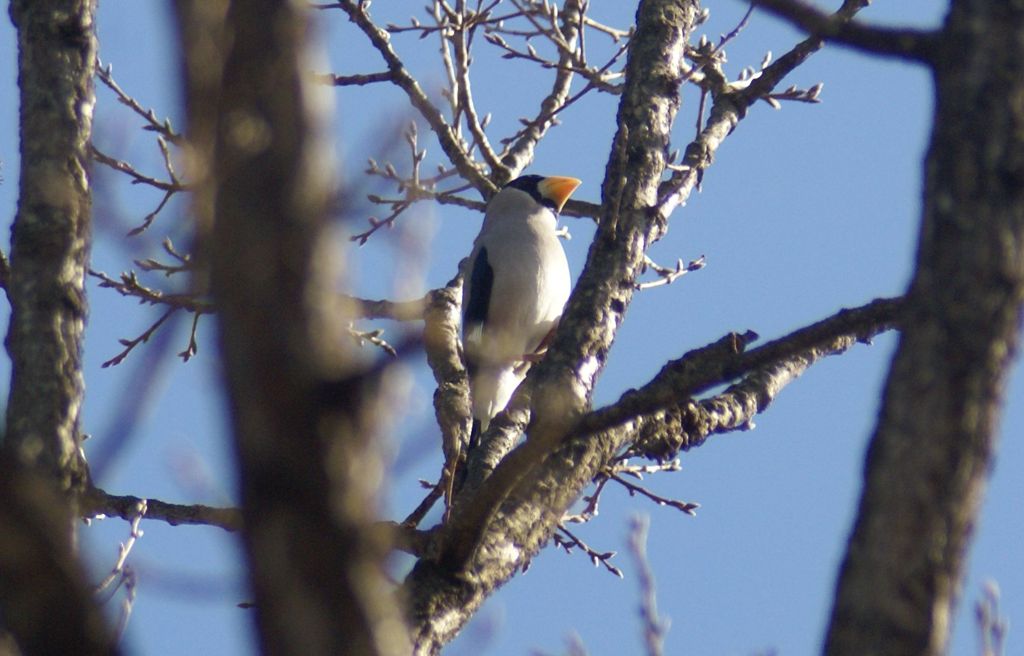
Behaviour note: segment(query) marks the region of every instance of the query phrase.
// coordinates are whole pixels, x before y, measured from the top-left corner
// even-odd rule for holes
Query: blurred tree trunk
[[[373,443],[375,374],[363,374],[352,359],[345,318],[331,313],[339,254],[328,232],[328,217],[334,205],[333,141],[321,130],[329,117],[317,115],[330,88],[313,86],[306,46],[309,7],[298,1],[272,0],[225,4],[186,0],[177,4],[185,62],[190,131],[195,156],[209,158],[192,163],[202,182],[198,210],[214,212],[199,221],[210,228],[207,253],[211,284],[218,309],[219,337],[240,470],[245,544],[263,652],[270,654],[408,654],[405,628],[381,566],[387,549],[370,529],[382,465]],[[205,36],[231,35],[212,44]]]
[[[79,413],[83,397],[82,342],[86,311],[84,280],[90,243],[91,193],[87,171],[94,99],[92,79],[95,65],[94,0],[16,0],[10,4],[10,16],[17,29],[20,103],[20,178],[18,209],[13,226],[10,265],[3,261],[2,276],[12,310],[6,345],[13,365],[3,447],[0,453],[0,619],[23,654],[104,654],[114,652],[99,611],[94,606],[74,554],[76,496],[88,482],[87,470],[80,453]],[[4,652],[15,649],[7,639],[0,644]]]
[[[902,335],[886,386],[881,414],[868,454],[860,510],[840,576],[825,652],[834,655],[944,654],[970,537],[978,514],[994,452],[996,432],[1008,369],[1018,345],[1024,286],[1024,9],[1021,4],[996,0],[954,0],[933,63],[936,87],[935,123],[926,163],[924,214],[915,271]]]
[[[0,456],[0,656],[48,654],[72,654],[86,656],[115,655],[118,651],[83,576],[67,532],[70,517],[65,499],[54,487],[52,478],[25,467],[4,451]],[[15,645],[3,639],[4,630],[9,631]]]

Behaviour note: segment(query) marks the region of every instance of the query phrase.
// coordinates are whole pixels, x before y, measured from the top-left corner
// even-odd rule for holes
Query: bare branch
[[[380,328],[367,331],[358,330],[349,324],[348,329],[349,333],[361,347],[365,343],[369,343],[380,348],[392,357],[397,357],[398,354],[395,348],[382,337],[384,330]]]
[[[194,313],[189,335],[189,340],[185,349],[177,354],[184,362],[188,362],[191,358],[195,356],[198,350],[197,333],[198,326],[202,313]]]
[[[81,516],[86,519],[108,516],[115,516],[132,522],[138,517],[140,504],[145,508],[144,518],[148,520],[159,520],[173,526],[184,525],[200,525],[213,526],[232,532],[240,530],[242,522],[240,510],[233,508],[219,508],[199,504],[189,505],[168,503],[155,499],[143,499],[133,496],[112,495],[101,489],[93,487],[83,494]]]
[[[158,120],[153,109],[144,109],[138,101],[122,89],[114,80],[112,74],[112,65],[108,63],[105,68],[97,56],[96,65],[96,74],[102,83],[115,93],[119,102],[128,107],[146,121],[145,130],[156,132],[163,138],[178,146],[182,146],[184,141],[182,135],[173,130],[169,117],[165,118],[162,122]]]
[[[639,389],[627,392],[615,403],[584,416],[573,430],[573,434],[589,434],[617,425],[635,417],[662,409],[724,382],[730,381],[760,368],[787,364],[792,358],[809,358],[811,363],[826,355],[843,352],[858,342],[867,342],[874,336],[895,327],[903,306],[903,298],[877,300],[858,308],[842,310],[831,317],[796,331],[745,353],[745,346],[757,338],[757,333],[731,334],[710,345],[694,350],[667,364],[650,382]]]
[[[502,158],[502,162],[513,172],[521,171],[532,161],[536,145],[556,120],[556,110],[564,104],[570,89],[574,71],[569,68],[575,51],[570,45],[577,37],[584,10],[580,0],[567,0],[561,13],[562,23],[560,27],[552,17],[550,27],[550,33],[558,34],[559,58],[557,71],[551,90],[541,103],[537,119],[526,126],[526,131],[512,144],[508,147]]]
[[[316,80],[321,83],[336,86],[361,86],[375,83],[386,82],[392,82],[394,78],[390,71],[367,74],[357,74],[349,75],[325,74],[317,75]]]
[[[346,305],[346,316],[365,319],[389,319],[397,321],[415,321],[423,319],[425,310],[430,299],[430,294],[421,298],[409,301],[371,300],[342,295],[339,301]]]
[[[712,95],[713,103],[706,125],[701,129],[698,116],[698,135],[686,148],[681,166],[675,167],[671,177],[660,184],[658,192],[660,212],[666,217],[688,198],[694,188],[699,186],[704,170],[710,167],[718,148],[746,115],[748,108],[756,102],[768,99],[782,79],[823,46],[823,41],[816,37],[809,37],[769,65],[764,66],[757,76],[738,84],[729,82],[722,69],[720,54],[716,48],[705,42],[702,48],[689,51],[688,56],[696,61],[696,68],[689,73],[692,79],[698,71],[703,77],[700,86]],[[846,0],[833,16],[835,21],[848,22],[866,3],[862,0]]]
[[[908,28],[887,28],[864,25],[822,12],[811,5],[797,0],[753,0],[752,6],[761,8],[789,22],[812,36],[859,49],[872,54],[886,55],[929,63],[935,55],[939,36],[936,32],[916,30]],[[866,6],[869,0],[860,0],[859,4]]]
[[[646,553],[646,545],[650,519],[645,516],[634,516],[630,523],[630,549],[637,569],[641,596],[641,616],[643,620],[643,634],[648,656],[659,656],[663,653],[664,639],[669,627],[668,620],[660,618],[657,610],[655,577]]]
[[[562,524],[558,524],[557,530],[552,537],[556,546],[560,547],[570,554],[575,546],[588,556],[594,566],[602,566],[609,572],[620,578],[624,578],[623,572],[610,562],[617,553],[613,551],[601,552],[591,547]],[[560,536],[559,532],[565,536]]]
[[[642,283],[635,283],[637,289],[642,290],[670,284],[688,273],[702,269],[706,264],[705,256],[701,255],[698,259],[692,261],[684,265],[683,259],[678,259],[675,267],[670,269],[659,265],[653,260],[649,256],[645,256],[645,263],[647,268],[649,268],[659,275],[659,280]]]
[[[412,512],[401,522],[401,526],[411,528],[415,528],[432,508],[438,499],[444,496],[446,487],[446,480],[444,476],[437,484],[432,484],[427,481],[420,481],[421,485],[429,489],[428,493]]]
[[[143,534],[139,527],[140,522],[146,513],[147,503],[145,499],[140,499],[133,509],[134,516],[129,519],[130,525],[130,531],[128,539],[119,545],[117,558],[110,572],[96,587],[94,592],[97,596],[103,593],[117,580],[117,584],[107,595],[106,600],[109,600],[125,580],[125,565],[128,557],[135,543]]]
[[[579,513],[573,514],[567,514],[562,517],[562,523],[585,523],[597,516],[599,506],[600,496],[609,480],[609,477],[602,472],[596,479],[595,490],[588,496],[586,495],[581,498],[585,503],[584,507]]]
[[[89,275],[99,279],[99,287],[112,289],[124,296],[138,299],[142,303],[152,305],[161,305],[196,313],[212,313],[214,309],[212,303],[200,300],[191,294],[167,293],[146,286],[141,283],[134,271],[123,272],[119,280],[115,280],[103,272],[89,270]]]
[[[469,182],[487,199],[498,189],[479,169],[477,163],[470,158],[454,129],[444,118],[440,112],[427,97],[421,86],[408,71],[390,43],[390,35],[375,25],[366,11],[368,4],[354,0],[343,0],[329,5],[313,5],[320,9],[341,8],[349,17],[365,34],[384,59],[392,76],[392,82],[404,90],[412,103],[431,127],[438,139],[442,149],[464,179]]]
[[[499,159],[484,131],[484,127],[478,117],[472,94],[469,71],[470,63],[470,49],[469,45],[476,23],[471,23],[467,26],[467,13],[464,0],[459,0],[455,15],[457,19],[451,38],[455,56],[455,68],[454,73],[456,82],[454,99],[465,118],[466,123],[481,154],[494,175],[501,179],[511,179],[510,171]]]
[[[117,341],[126,348],[113,357],[102,363],[101,367],[105,368],[118,365],[138,346],[147,342],[160,327],[181,308],[171,306],[143,332],[137,338],[122,338]]]
[[[639,494],[649,499],[658,505],[671,507],[684,513],[691,516],[696,516],[696,510],[701,506],[698,503],[688,502],[663,497],[652,492],[643,486],[631,483],[615,473],[607,477],[625,487],[631,496]]]
[[[167,264],[151,258],[143,260],[135,260],[135,264],[145,271],[155,271],[162,272],[166,278],[176,274],[193,270],[193,265],[191,255],[182,253],[177,250],[170,238],[165,238],[162,243],[163,250],[173,259],[177,261],[177,264]]]
[[[91,157],[97,161],[107,166],[125,174],[132,178],[133,184],[144,184],[165,191],[186,191],[188,187],[174,180],[164,181],[146,175],[138,171],[129,163],[106,155],[97,149],[94,145],[90,144],[89,148]]]

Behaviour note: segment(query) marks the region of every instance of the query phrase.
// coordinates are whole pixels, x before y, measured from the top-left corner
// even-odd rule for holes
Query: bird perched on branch
[[[545,347],[561,315],[571,289],[567,259],[556,232],[558,213],[581,181],[571,177],[527,175],[514,179],[491,198],[468,264],[462,299],[464,351],[469,379],[474,421],[470,444],[474,446],[492,418],[504,409],[513,393],[525,376],[530,364]]]

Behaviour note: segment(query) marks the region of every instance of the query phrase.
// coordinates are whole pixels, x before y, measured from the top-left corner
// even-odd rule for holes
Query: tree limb
[[[765,411],[783,389],[822,357],[841,354],[857,343],[868,342],[874,336],[895,327],[904,303],[903,298],[886,301],[877,301],[853,311],[845,310],[830,318],[746,353],[742,357],[756,358],[763,349],[769,354],[777,345],[786,351],[764,364],[752,367],[741,380],[721,393],[706,399],[696,400],[679,395],[680,401],[654,411],[636,416],[633,429],[636,435],[628,455],[637,455],[661,461],[670,460],[681,450],[687,450],[702,445],[710,435],[753,427],[754,416]]]
[[[70,0],[50,2],[13,1],[10,13],[18,29],[19,59],[21,169],[18,208],[12,230],[9,276],[6,287],[12,310],[6,345],[12,361],[11,386],[6,415],[6,442],[30,465],[48,471],[66,491],[84,485],[87,475],[80,453],[79,412],[83,394],[82,345],[87,307],[84,281],[90,245],[91,195],[88,176],[96,51],[94,28],[95,3],[90,0]]]
[[[656,411],[720,384],[765,367],[775,369],[774,373],[761,371],[770,378],[764,382],[774,385],[787,383],[820,357],[843,352],[858,342],[867,342],[874,336],[895,326],[904,301],[898,298],[877,300],[859,308],[843,310],[829,318],[746,352],[744,346],[757,337],[755,333],[732,334],[670,362],[649,382],[639,389],[627,392],[615,403],[584,416],[572,430],[572,434],[583,435],[614,427],[641,415]]]
[[[146,501],[146,510],[145,519],[163,521],[172,526],[185,525],[204,525],[217,527],[233,533],[242,528],[242,517],[240,509],[215,507],[198,504],[176,504],[150,498],[144,499],[129,495],[112,495],[99,488],[92,487],[82,497],[81,517],[88,519],[102,515],[119,517],[129,521],[136,516],[139,501]]]
[[[405,583],[411,603],[417,653],[434,653],[451,637],[492,590],[515,573],[553,532],[564,510],[590,478],[588,466],[573,467],[569,461],[558,484],[522,487],[527,498],[508,498],[532,463],[540,463],[583,409],[634,290],[635,279],[643,265],[644,248],[662,234],[664,217],[650,210],[657,202],[657,186],[667,163],[672,123],[679,104],[683,52],[698,11],[697,3],[687,0],[646,0],[639,9],[637,31],[631,43],[618,119],[620,124],[603,188],[603,215],[586,267],[567,307],[558,334],[548,354],[530,374],[534,386],[532,419],[526,444],[510,454],[465,505],[456,503],[451,520],[437,538],[441,553],[437,560],[420,559]],[[606,463],[598,444],[579,455]]]
[[[177,7],[185,60],[190,133],[200,184],[197,212],[210,230],[210,283],[218,314],[218,335],[240,476],[243,535],[262,651],[277,654],[408,654],[409,647],[399,608],[392,598],[382,564],[389,548],[383,534],[373,530],[373,508],[383,466],[374,431],[385,367],[360,368],[345,337],[347,321],[337,313],[336,274],[339,254],[328,234],[336,197],[328,150],[330,117],[320,113],[327,103],[311,102],[319,94],[331,93],[308,76],[306,44],[310,17],[303,4],[289,0],[257,0],[242,3],[178,0]],[[365,20],[361,4],[348,7]]]
[[[868,53],[893,56],[914,61],[929,62],[934,56],[939,34],[935,32],[901,28],[887,28],[864,25],[854,21],[845,21],[841,17],[822,12],[811,5],[795,0],[753,0],[752,4],[782,18],[814,37],[853,47]],[[865,0],[861,0],[864,7],[869,3]]]
[[[391,45],[388,33],[374,24],[366,11],[368,4],[354,0],[343,0],[337,3],[329,5],[317,5],[318,8],[336,7],[342,9],[367,37],[380,54],[388,67],[392,82],[404,91],[413,105],[425,119],[437,137],[442,149],[464,179],[472,184],[486,199],[497,191],[497,187],[481,172],[476,163],[470,158],[453,128],[428,98],[420,85],[409,72]]]
[[[530,122],[516,140],[506,150],[501,159],[502,163],[512,172],[521,171],[532,162],[535,148],[551,126],[555,123],[557,111],[562,108],[569,93],[573,77],[573,71],[566,65],[571,59],[570,53],[560,49],[559,60],[560,65],[557,69],[551,90],[541,103],[537,119]],[[561,36],[567,44],[575,41],[581,28],[580,20],[584,12],[584,7],[580,0],[567,0],[561,10],[562,23],[560,27]]]
[[[946,654],[951,620],[963,578],[969,541],[975,526],[995,454],[998,421],[1004,403],[1006,380],[1019,345],[1024,303],[1024,115],[1020,101],[1024,96],[1024,12],[1012,3],[955,0],[942,35],[943,48],[954,55],[935,59],[935,119],[926,161],[922,220],[914,275],[909,288],[901,338],[888,375],[877,424],[869,446],[858,513],[839,577],[824,651],[831,656],[875,653],[933,655]]]

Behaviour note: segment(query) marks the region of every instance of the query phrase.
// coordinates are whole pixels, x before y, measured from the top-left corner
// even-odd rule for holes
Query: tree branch
[[[339,301],[343,306],[345,316],[366,319],[388,319],[403,322],[423,320],[431,296],[429,294],[421,298],[409,301],[373,300],[343,295],[339,296]]]
[[[975,528],[995,455],[999,419],[1005,400],[1007,378],[1019,347],[1024,301],[1024,119],[1020,101],[1024,96],[1024,14],[1018,4],[967,0],[952,3],[943,35],[943,49],[954,54],[935,59],[935,118],[926,160],[922,218],[915,271],[909,288],[901,338],[890,369],[866,461],[862,497],[838,581],[825,648],[828,656],[874,654],[946,654],[950,623],[962,585],[969,543]]]
[[[552,534],[564,511],[600,466],[608,462],[600,443],[592,444],[570,460],[559,460],[558,483],[528,485],[539,482],[526,474],[552,450],[582,411],[634,291],[634,282],[642,267],[645,247],[663,233],[662,217],[650,210],[657,202],[657,186],[667,163],[672,122],[678,109],[684,47],[699,11],[697,3],[690,0],[645,0],[638,11],[637,31],[631,43],[618,119],[621,127],[615,140],[603,190],[602,219],[584,271],[568,305],[554,343],[544,360],[531,371],[533,413],[526,444],[509,454],[472,498],[455,506],[450,521],[436,539],[442,553],[437,561],[421,559],[407,579],[417,653],[435,653],[461,626],[494,587],[511,577]]]
[[[458,23],[452,27],[453,32],[450,38],[442,31],[442,38],[450,40],[455,54],[454,76],[457,89],[453,89],[453,100],[463,115],[476,145],[493,174],[501,182],[512,178],[511,173],[498,157],[491,145],[478,116],[473,98],[470,75],[470,36],[475,28],[475,24],[468,24],[464,0],[460,0],[457,4]]]
[[[316,95],[330,93],[308,75],[306,41],[311,32],[308,8],[289,0],[260,0],[212,5],[206,0],[177,0],[185,60],[189,126],[200,125],[201,133],[190,133],[197,166],[203,172],[196,211],[210,230],[210,286],[218,313],[217,327],[232,430],[238,459],[245,547],[262,652],[280,654],[408,654],[409,646],[400,611],[391,596],[382,565],[389,546],[374,526],[375,497],[383,467],[375,431],[386,365],[363,368],[353,355],[354,343],[346,338],[347,318],[335,312],[340,253],[330,237],[330,220],[337,198],[328,150],[330,121]],[[224,8],[223,26],[203,25]],[[345,3],[364,22],[363,4]]]
[[[584,435],[614,427],[641,415],[652,413],[720,384],[765,367],[772,368],[759,373],[767,378],[760,383],[781,387],[823,356],[843,352],[858,342],[866,342],[876,335],[896,326],[903,306],[903,298],[877,300],[859,308],[842,310],[835,315],[745,353],[745,345],[757,338],[756,333],[731,334],[712,344],[690,352],[666,365],[651,381],[639,389],[629,391],[613,404],[584,416],[572,431],[573,435]]]
[[[84,281],[90,245],[92,200],[88,174],[96,55],[94,0],[71,0],[40,2],[18,0],[10,4],[11,16],[18,30],[20,109],[19,133],[21,168],[17,214],[12,227],[9,276],[6,287],[12,310],[6,344],[12,363],[10,394],[6,411],[5,444],[17,452],[27,465],[40,468],[53,476],[62,490],[74,492],[84,485],[88,474],[80,452],[81,440],[79,418],[83,392],[82,347],[87,306]]]
[[[749,107],[769,95],[786,76],[824,45],[823,39],[813,36],[804,40],[761,71],[757,78],[739,83],[730,83],[725,75],[716,47],[708,43],[690,55],[696,56],[695,69],[689,75],[703,74],[702,88],[709,91],[714,100],[707,122],[694,140],[685,148],[682,166],[676,167],[670,178],[661,183],[658,192],[660,214],[667,216],[688,199],[694,188],[698,186],[705,170],[710,167],[718,149],[746,115]],[[838,22],[848,21],[867,4],[864,0],[846,0],[832,18]]]
[[[322,9],[334,7],[342,9],[367,37],[383,58],[392,77],[391,81],[404,91],[413,105],[425,119],[437,137],[442,149],[464,179],[472,184],[484,198],[488,198],[497,191],[497,186],[488,179],[479,169],[477,163],[470,158],[453,128],[428,98],[419,84],[409,72],[391,45],[388,33],[374,24],[366,10],[367,4],[353,0],[344,0],[330,5],[315,5]]]
[[[242,528],[242,512],[236,508],[222,508],[196,504],[189,505],[169,503],[156,499],[149,498],[145,499],[128,495],[112,495],[99,488],[92,487],[82,496],[81,517],[88,519],[102,515],[118,517],[130,521],[138,514],[137,508],[140,501],[144,501],[146,505],[145,519],[163,521],[172,526],[185,525],[204,525],[217,527],[233,533]]]
[[[675,457],[679,451],[699,447],[710,435],[751,428],[756,415],[764,412],[782,390],[822,357],[841,354],[857,343],[869,341],[873,336],[895,327],[904,302],[901,298],[888,301],[877,301],[852,312],[860,313],[860,319],[845,310],[838,315],[805,329],[800,330],[744,355],[755,358],[758,351],[773,348],[772,344],[792,346],[792,351],[767,364],[753,368],[737,383],[711,398],[699,400],[679,396],[679,401],[656,411],[639,415],[634,420],[634,445],[626,455],[665,461]],[[832,330],[822,330],[817,338],[808,340],[809,332],[830,325]]]
[[[935,55],[939,34],[935,32],[901,28],[887,28],[863,25],[854,21],[844,21],[841,17],[822,12],[811,5],[795,0],[752,0],[753,6],[763,9],[789,22],[812,36],[855,48],[873,54],[893,56],[914,61],[930,62]],[[862,0],[865,7],[869,2]]]
[[[442,449],[445,461],[441,484],[446,503],[450,504],[453,494],[456,471],[465,458],[465,451],[469,441],[471,418],[468,381],[462,359],[460,338],[462,278],[459,274],[445,286],[430,293],[425,315],[424,344],[427,360],[437,384],[434,399],[435,414],[441,431]]]
[[[560,48],[559,63],[551,90],[541,103],[537,118],[529,123],[514,143],[507,148],[501,159],[502,163],[512,172],[520,172],[532,162],[536,146],[556,120],[557,112],[562,108],[569,93],[574,75],[571,68],[567,65],[571,59],[571,53]],[[580,0],[567,0],[561,10],[562,23],[560,27],[561,37],[566,44],[574,43],[579,33],[581,20],[584,10]],[[552,30],[556,27],[553,21]]]

